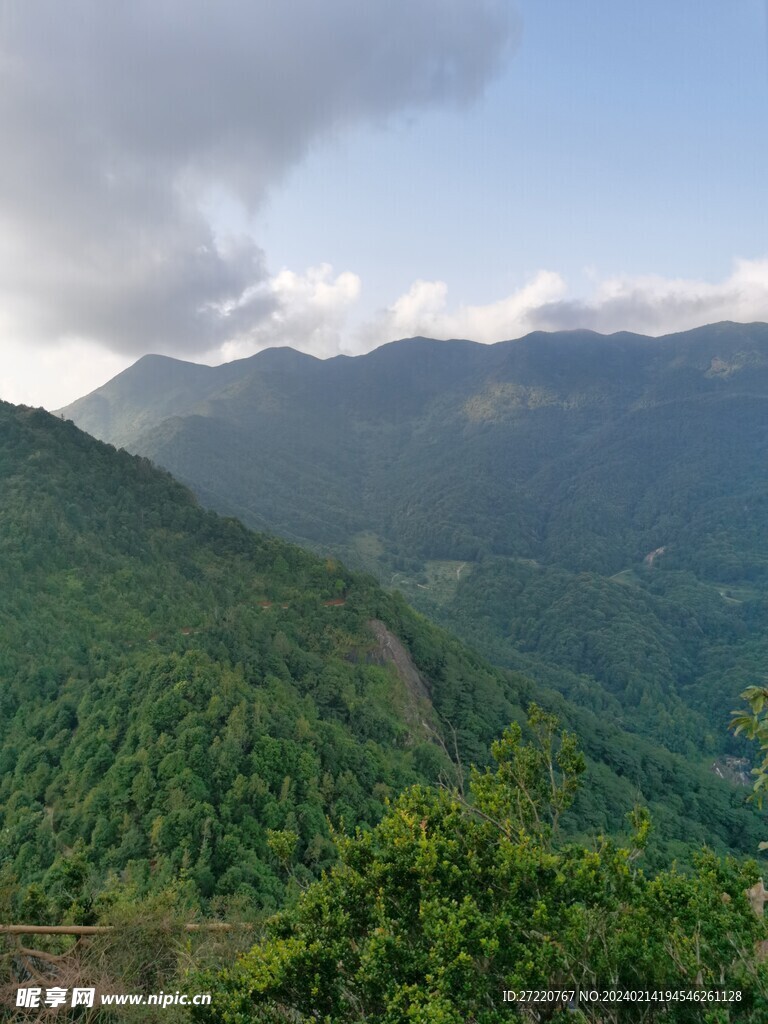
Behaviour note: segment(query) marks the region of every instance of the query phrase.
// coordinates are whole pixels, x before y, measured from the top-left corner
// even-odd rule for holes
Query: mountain
[[[414,339],[387,345],[365,356],[321,361],[286,350],[274,350],[216,369],[148,356],[92,394],[60,412],[103,440],[147,453],[205,492],[278,529],[296,529],[304,539],[326,541],[363,523],[423,558],[474,558],[483,553],[554,561],[576,571],[617,572],[663,545],[669,558],[684,566],[690,544],[709,537],[708,568],[728,579],[765,573],[766,553],[759,535],[735,550],[709,536],[723,518],[745,519],[740,483],[759,476],[766,428],[764,403],[768,387],[768,326],[722,324],[660,339],[623,334],[606,337],[587,332],[540,334],[493,346]],[[277,511],[282,495],[272,491],[276,463],[293,488],[312,496],[286,526]],[[317,508],[315,489],[332,491]],[[692,523],[687,514],[695,501],[700,511]],[[717,505],[721,519],[712,520],[711,506]]]
[[[228,387],[247,375],[255,357],[221,365],[213,368],[157,355],[146,355],[130,368],[130,372],[120,375],[120,386],[118,391],[99,389],[78,402],[78,419],[82,419],[82,428],[95,436],[102,436],[117,447],[129,445],[137,434],[156,425],[172,415],[181,414],[191,406]],[[289,366],[298,361],[312,359],[288,349],[269,350],[260,357],[261,368],[265,369],[272,363]]]
[[[295,830],[301,871],[318,871],[330,849],[328,823],[377,821],[386,795],[446,767],[445,755],[432,741],[440,706],[470,667],[459,653],[458,676],[422,676],[383,618],[405,616],[368,582],[351,576],[336,562],[319,558],[201,510],[188,492],[145,460],[119,453],[43,412],[0,407],[0,542],[4,579],[0,603],[0,862],[11,865],[22,887],[45,879],[78,846],[103,879],[117,871],[144,887],[162,884],[184,869],[205,897],[245,894],[261,905],[276,906],[284,886],[268,845],[270,830]],[[497,679],[477,667],[463,705],[468,716],[487,685],[501,723],[511,711]],[[458,743],[485,750],[480,731],[461,727]]]
[[[0,592],[0,878],[15,894],[10,913],[44,922],[61,914],[88,924],[95,892],[113,878],[146,892],[182,876],[211,907],[235,900],[266,909],[281,905],[287,881],[278,850],[292,848],[291,884],[302,884],[330,863],[330,828],[374,823],[382,816],[386,798],[415,781],[434,781],[456,770],[446,751],[486,764],[490,742],[535,699],[580,733],[588,759],[587,781],[566,823],[572,835],[621,831],[624,816],[637,800],[650,806],[657,828],[649,863],[683,857],[703,841],[721,850],[753,852],[762,833],[760,817],[744,804],[743,793],[698,765],[620,729],[604,707],[586,711],[518,673],[497,670],[372,581],[275,538],[253,534],[239,523],[202,509],[187,490],[143,458],[117,451],[43,411],[0,404],[0,552],[4,584]],[[88,899],[73,903],[66,872],[74,856],[92,872]]]
[[[523,671],[588,708],[607,707],[620,725],[697,759],[745,752],[727,736],[729,713],[768,655],[763,633],[768,579],[768,325],[723,323],[660,338],[578,331],[534,335],[493,346],[419,338],[391,343],[365,356],[319,360],[280,348],[216,369],[149,357],[60,413],[102,438],[154,459],[187,483],[207,505],[370,571],[501,664]]]

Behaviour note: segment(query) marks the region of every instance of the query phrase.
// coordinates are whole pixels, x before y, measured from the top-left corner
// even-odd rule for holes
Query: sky
[[[768,206],[765,195],[768,118],[768,0],[366,0],[133,0],[129,5],[90,0],[0,0],[0,398],[55,409],[94,389],[149,351],[213,364],[286,343],[321,357],[361,353],[394,339],[418,334],[491,343],[542,329],[630,330],[657,335],[720,320],[768,320]]]

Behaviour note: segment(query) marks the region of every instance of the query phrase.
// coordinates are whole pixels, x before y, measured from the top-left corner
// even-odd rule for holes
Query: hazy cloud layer
[[[499,300],[485,305],[449,307],[447,283],[419,281],[346,344],[347,349],[363,351],[395,338],[421,335],[438,338],[464,338],[486,343],[516,338],[535,330],[592,329],[605,334],[625,330],[657,336],[723,320],[747,322],[768,320],[768,259],[737,260],[732,271],[723,281],[715,283],[685,279],[671,279],[655,276],[617,276],[595,281],[591,296],[579,299],[569,298],[567,282],[555,271],[538,271],[524,287]]]
[[[466,338],[486,343],[517,338],[536,330],[587,328],[606,333],[625,330],[657,335],[679,331],[726,319],[747,322],[768,320],[768,259],[739,260],[724,281],[713,283],[694,280],[620,276],[595,281],[591,296],[580,299],[569,297],[569,285],[559,273],[540,270],[527,284],[503,298],[484,305],[450,306],[448,285],[441,281],[418,281],[374,319],[360,326],[355,320],[363,283],[352,271],[337,273],[326,263],[299,274],[286,269],[247,289],[226,314],[235,319],[246,316],[242,309],[259,306],[264,313],[247,331],[198,354],[198,360],[212,364],[247,356],[272,345],[287,345],[320,357],[362,353],[398,338],[420,335],[438,338]],[[57,408],[94,389],[131,363],[132,359],[85,341],[73,341],[65,346],[40,345],[34,365],[10,377],[0,364],[0,393],[6,400]],[[25,366],[23,345],[9,342],[2,347],[8,362]]]
[[[252,239],[219,238],[208,217],[214,195],[231,195],[253,211],[271,186],[318,141],[345,128],[430,104],[465,102],[476,96],[499,66],[516,34],[516,22],[508,0],[286,0],[256,3],[251,0],[137,0],[109,5],[100,0],[37,0],[0,6],[0,129],[4,142],[0,173],[0,298],[2,338],[18,343],[90,338],[128,355],[153,350],[191,354],[229,344],[260,346],[270,325],[279,341],[298,314],[282,307],[298,287],[298,306],[322,308],[320,283],[314,281],[315,299],[309,302],[298,278],[268,278],[264,255]],[[353,283],[343,275],[330,287],[349,291]],[[327,347],[332,323],[316,337]]]
[[[587,327],[603,333],[627,330],[653,335],[659,335],[690,329],[704,324],[725,320],[748,322],[768,320],[768,259],[736,260],[732,273],[721,282],[713,283],[688,279],[668,279],[657,276],[618,276],[609,278],[597,284],[593,295],[586,300],[571,301],[563,299],[546,303],[531,311],[530,322],[537,329],[554,330],[576,327]]]

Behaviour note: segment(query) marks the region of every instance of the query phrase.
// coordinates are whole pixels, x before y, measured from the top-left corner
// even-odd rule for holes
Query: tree
[[[524,745],[520,728],[512,727],[494,747],[495,770],[473,773],[469,795],[417,786],[405,792],[375,829],[335,838],[339,861],[289,909],[271,919],[267,936],[232,968],[203,982],[214,990],[213,1006],[194,1012],[206,1024],[320,1021],[337,1024],[374,1020],[383,1024],[448,1024],[509,1022],[511,1015],[532,1022],[566,1018],[568,994],[543,1004],[504,1002],[504,992],[536,989],[564,993],[608,988],[630,990],[733,988],[740,991],[739,1005],[707,1006],[697,1002],[599,1004],[576,997],[568,1021],[599,1022],[762,1021],[768,1005],[765,967],[754,962],[753,944],[765,931],[743,894],[754,879],[754,868],[702,854],[691,877],[672,870],[650,879],[635,865],[649,828],[647,814],[634,814],[634,843],[626,848],[600,837],[593,848],[571,843],[557,846],[554,824],[571,800],[583,762],[571,736],[557,734],[555,721],[534,707],[529,711],[536,742]]]
[[[763,755],[761,763],[752,771],[756,777],[753,786],[753,799],[762,808],[765,795],[765,789],[768,784],[768,687],[750,686],[740,694],[749,707],[748,711],[734,711],[731,726],[735,735],[742,733],[749,739],[757,741]],[[768,843],[760,843],[760,849],[768,849]]]

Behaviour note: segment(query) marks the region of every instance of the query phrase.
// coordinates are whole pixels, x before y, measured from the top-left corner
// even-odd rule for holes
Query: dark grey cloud
[[[628,329],[644,334],[659,335],[670,332],[670,324],[675,325],[681,322],[694,326],[711,321],[714,315],[713,310],[722,304],[720,297],[662,294],[640,287],[634,288],[630,286],[623,295],[607,298],[602,302],[567,300],[545,304],[529,313],[532,329],[549,331],[568,330],[576,326],[606,334]],[[734,306],[738,297],[734,292],[725,297]]]
[[[221,240],[204,214],[213,189],[230,193],[254,211],[270,187],[316,143],[351,126],[434,104],[471,102],[500,65],[515,38],[517,23],[508,0],[137,0],[109,3],[99,0],[36,0],[0,6],[0,267],[0,295],[7,331],[29,342],[70,336],[96,339],[118,351],[137,354],[151,347],[190,353],[205,350],[244,333],[273,313],[277,299],[267,286],[264,254],[251,239]]]

